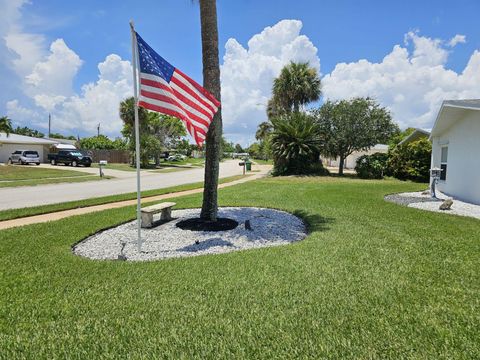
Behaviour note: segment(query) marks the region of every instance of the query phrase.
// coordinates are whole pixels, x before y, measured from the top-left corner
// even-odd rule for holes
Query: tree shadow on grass
[[[335,220],[334,218],[321,216],[320,214],[310,213],[304,210],[296,210],[291,213],[296,216],[302,219],[306,226],[308,233],[320,231],[327,231],[330,229],[329,224],[333,223]]]

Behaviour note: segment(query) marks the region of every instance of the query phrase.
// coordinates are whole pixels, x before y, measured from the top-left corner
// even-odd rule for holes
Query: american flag
[[[169,63],[159,55],[136,33],[137,40],[140,72],[140,92],[138,105],[147,109],[176,117],[184,122],[189,133],[195,140],[200,147],[205,140],[209,126],[220,105],[219,101],[210,93],[189,77]]]

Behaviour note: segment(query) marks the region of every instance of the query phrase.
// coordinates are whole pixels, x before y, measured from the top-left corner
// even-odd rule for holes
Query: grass
[[[251,159],[251,161],[258,164],[259,165],[273,165],[273,160],[265,160],[255,159]]]
[[[60,220],[56,222],[0,231],[0,358],[259,358],[398,359],[478,359],[480,355],[480,296],[479,264],[480,244],[478,220],[422,211],[384,202],[383,196],[389,193],[422,189],[425,185],[392,181],[368,181],[334,178],[270,178],[220,190],[219,197],[221,205],[260,206],[283,209],[303,216],[311,233],[305,240],[292,245],[218,255],[142,263],[110,261],[93,261],[72,255],[70,246],[88,235],[135,217],[134,206]],[[179,207],[198,207],[201,203],[201,194],[175,199]]]
[[[29,180],[22,180],[14,181],[0,182],[0,188],[10,187],[29,186],[43,185],[47,184],[68,183],[76,183],[81,182],[94,181],[105,180],[113,178],[112,176],[105,176],[102,178],[96,175],[95,176],[86,174],[87,176],[64,177],[54,178],[41,179]]]
[[[19,180],[32,180],[50,178],[73,177],[80,176],[84,176],[89,175],[80,171],[70,170],[64,170],[50,169],[38,167],[31,165],[18,166],[14,165],[9,166],[0,166],[0,180],[6,180],[10,181]]]
[[[53,212],[103,204],[126,200],[136,199],[136,192],[130,193],[120,194],[75,201],[53,204],[31,207],[7,210],[0,211],[0,221],[10,220],[12,219],[49,213]],[[152,196],[188,190],[203,187],[203,182],[182,185],[160,189],[144,191],[142,193],[142,197]],[[244,177],[243,175],[238,175],[219,179],[219,184],[237,180]]]
[[[93,176],[87,173],[73,170],[67,170],[47,169],[39,167],[29,166],[0,166],[0,188],[26,186],[33,186],[46,184],[67,183],[73,183],[90,181],[105,180],[113,177],[106,176],[102,179],[98,176]]]
[[[124,171],[136,171],[136,168],[131,166],[130,164],[120,163],[108,163],[107,166],[102,167],[105,169],[108,169]],[[93,163],[92,162],[91,167],[95,168],[99,168],[99,164],[97,163]],[[147,169],[143,169],[141,170],[145,170]]]

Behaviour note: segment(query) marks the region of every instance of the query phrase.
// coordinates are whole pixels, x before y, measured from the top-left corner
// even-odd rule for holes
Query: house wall
[[[460,200],[476,204],[480,204],[480,111],[470,111],[462,118],[457,121],[441,135],[432,138],[432,167],[440,168],[441,152],[442,146],[448,145],[447,173],[445,181],[439,181],[437,188],[444,193]]]
[[[17,144],[4,144],[0,143],[0,163],[7,163],[8,159],[12,153],[16,150],[29,150],[36,151],[40,154],[40,159],[44,159],[44,146],[42,145]]]
[[[364,155],[371,155],[375,153],[387,153],[389,149],[377,148],[373,148],[367,151],[363,151],[355,152],[348,156],[345,160],[344,168],[347,169],[354,169],[356,165],[356,162],[358,158]],[[324,165],[331,167],[338,167],[340,162],[339,158],[335,159],[323,159],[324,161]]]

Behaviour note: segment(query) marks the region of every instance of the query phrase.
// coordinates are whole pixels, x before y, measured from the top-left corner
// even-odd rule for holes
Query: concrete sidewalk
[[[105,204],[67,210],[44,214],[26,217],[3,221],[0,222],[0,230],[28,225],[58,220],[72,216],[80,215],[89,213],[135,205],[137,200],[133,199]],[[184,196],[203,192],[203,187],[200,188],[167,194],[166,194],[142,198],[142,204],[157,201]],[[266,176],[271,167],[269,166],[259,166],[260,172],[247,176],[241,179],[221,184],[217,187],[220,189],[254,180]]]
[[[0,210],[20,208],[51,204],[99,197],[134,192],[136,191],[136,173],[126,171],[112,170],[105,175],[119,176],[117,173],[122,173],[123,178],[118,178],[99,181],[90,181],[74,183],[64,183],[17,187],[0,188]],[[191,183],[200,182],[204,180],[204,167],[176,172],[166,173],[146,171],[141,171],[141,191],[164,188]],[[242,174],[242,169],[235,160],[228,160],[220,163],[220,177],[228,177]],[[99,169],[79,168],[75,168],[87,172]]]

